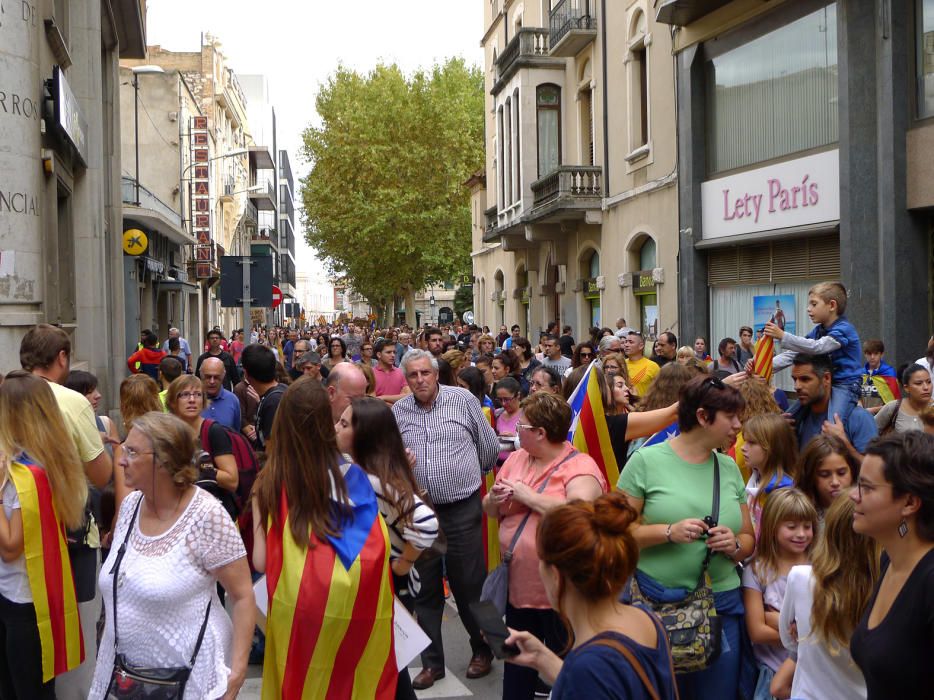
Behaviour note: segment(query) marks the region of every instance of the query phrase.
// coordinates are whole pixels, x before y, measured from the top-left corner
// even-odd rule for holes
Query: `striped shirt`
[[[412,522],[407,525],[400,523],[404,516],[399,510],[399,500],[388,484],[384,484],[374,475],[368,474],[369,480],[376,494],[380,513],[387,525],[391,547],[391,559],[401,558],[406,542],[419,550],[425,550],[433,544],[438,535],[439,528],[436,513],[414,493],[414,509],[411,514]]]
[[[404,444],[416,456],[415,475],[420,485],[427,490],[435,505],[454,503],[466,499],[480,488],[483,473],[492,470],[500,447],[495,431],[483,414],[480,403],[468,390],[439,384],[439,391],[431,405],[425,408],[417,402],[414,395],[408,395],[392,406]]]

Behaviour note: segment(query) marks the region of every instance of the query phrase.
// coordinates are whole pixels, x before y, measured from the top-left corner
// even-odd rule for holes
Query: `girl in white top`
[[[879,552],[873,540],[855,533],[852,527],[854,503],[844,492],[832,503],[825,516],[824,531],[815,550],[812,566],[795,566],[789,574],[779,622],[782,644],[798,658],[789,695],[797,700],[851,700],[866,699],[867,693],[862,674],[850,656],[849,647],[850,638],[870,597],[879,574]]]
[[[128,487],[138,489],[123,501],[114,534],[114,547],[101,568],[99,581],[106,611],[106,623],[89,698],[105,698],[114,667],[113,588],[116,584],[120,651],[134,667],[187,667],[206,613],[209,622],[184,693],[185,700],[224,698],[234,700],[244,680],[255,621],[255,604],[245,549],[235,523],[214,496],[193,485],[197,474],[195,456],[199,450],[194,432],[179,417],[152,411],[136,419],[124,442],[119,467],[124,470]],[[116,544],[123,541],[138,508],[116,582],[112,574],[119,548]],[[216,596],[218,581],[224,587],[232,612],[233,623]]]

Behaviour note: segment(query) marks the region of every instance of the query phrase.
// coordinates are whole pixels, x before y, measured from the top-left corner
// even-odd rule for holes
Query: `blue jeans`
[[[680,700],[734,700],[739,697],[741,672],[744,647],[744,611],[741,590],[737,588],[727,591],[714,593],[714,600],[717,612],[722,621],[721,652],[716,661],[704,670],[690,673],[680,673],[676,676]],[[684,589],[668,588],[637,570],[636,575],[641,592],[649,599],[661,602],[674,602],[682,599],[689,593]],[[628,598],[628,585],[626,588],[625,598]]]

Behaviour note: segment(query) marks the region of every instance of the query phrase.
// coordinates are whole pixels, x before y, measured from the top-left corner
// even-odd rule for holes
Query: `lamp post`
[[[134,91],[134,124],[135,146],[135,205],[140,206],[139,143],[138,115],[139,109],[139,85],[138,76],[141,74],[164,74],[165,72],[163,68],[157,65],[144,65],[131,68],[134,77],[132,84]]]

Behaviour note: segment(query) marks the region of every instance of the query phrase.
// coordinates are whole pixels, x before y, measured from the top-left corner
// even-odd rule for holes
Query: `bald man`
[[[241,411],[240,402],[237,396],[223,387],[226,374],[225,363],[217,357],[207,357],[201,364],[199,374],[204,386],[205,396],[205,407],[201,414],[203,418],[209,418],[233,430],[239,432],[241,428]]]
[[[325,385],[331,405],[333,421],[337,423],[344,411],[350,404],[352,399],[366,396],[367,379],[362,370],[354,364],[347,362],[342,362],[333,366],[326,380]]]

